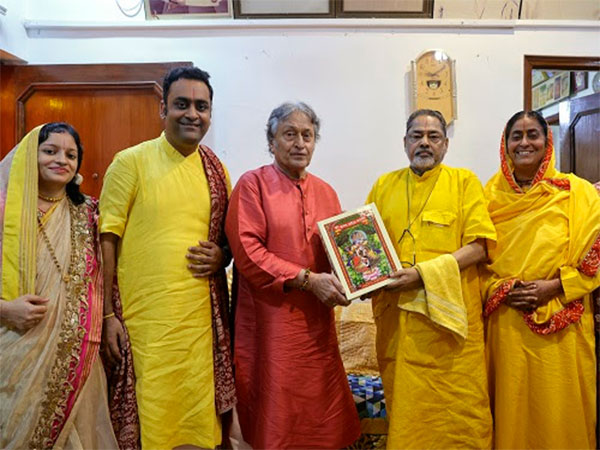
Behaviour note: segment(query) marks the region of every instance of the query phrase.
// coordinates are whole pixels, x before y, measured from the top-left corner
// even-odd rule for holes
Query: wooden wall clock
[[[412,70],[413,92],[413,110],[425,108],[440,111],[449,125],[452,121],[457,118],[456,95],[455,61],[451,59],[443,50],[435,49],[425,51],[418,56],[415,60],[411,62]]]

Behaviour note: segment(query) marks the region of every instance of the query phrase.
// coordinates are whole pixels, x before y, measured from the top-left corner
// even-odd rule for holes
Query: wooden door
[[[593,183],[600,181],[600,92],[591,95],[571,100],[560,104],[559,117],[561,132],[561,172],[571,172]],[[600,372],[600,288],[592,294],[594,303],[596,335],[596,353],[599,374]],[[597,376],[597,414],[600,418],[600,377]],[[600,444],[600,420],[596,430],[597,440]]]
[[[40,124],[53,121],[64,121],[70,123],[79,132],[84,149],[84,156],[81,171],[84,178],[82,191],[90,195],[99,196],[105,171],[116,152],[146,140],[157,137],[163,129],[163,123],[159,115],[160,102],[162,97],[162,78],[171,67],[192,64],[184,63],[125,64],[79,65],[48,65],[0,66],[0,83],[2,95],[0,99],[1,116],[0,123],[0,141],[2,157],[9,152],[29,130]]]
[[[561,172],[571,172],[593,183],[600,181],[600,92],[591,95],[564,102],[560,105],[559,117],[561,133]]]

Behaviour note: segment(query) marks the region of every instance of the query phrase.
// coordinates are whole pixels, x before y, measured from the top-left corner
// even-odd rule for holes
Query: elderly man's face
[[[286,119],[280,122],[274,137],[270,144],[270,149],[274,156],[277,165],[288,175],[293,178],[298,179],[303,177],[310,162],[312,157],[315,145],[315,137],[314,126],[307,115],[299,111],[295,111]]]
[[[423,115],[417,117],[413,122],[404,139],[405,150],[409,159],[411,169],[416,173],[420,175],[427,171],[432,169],[441,163],[446,153],[448,146],[448,138],[444,136],[443,130],[440,122],[437,118],[432,116]]]

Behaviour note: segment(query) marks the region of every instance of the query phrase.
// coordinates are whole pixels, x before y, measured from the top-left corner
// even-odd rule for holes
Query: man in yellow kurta
[[[213,349],[218,347],[213,340],[215,304],[210,294],[219,287],[216,280],[228,259],[212,231],[222,229],[229,185],[224,168],[208,148],[198,145],[210,126],[212,92],[207,73],[196,68],[184,67],[172,70],[164,79],[162,113],[165,120],[165,131],[161,136],[118,153],[107,171],[101,197],[101,239],[105,268],[105,295],[110,300],[112,293],[111,282],[116,267],[123,308],[123,319],[130,337],[136,380],[136,393],[143,449],[171,449],[182,445],[212,449],[222,441],[219,417],[219,357],[213,362]],[[108,300],[105,304],[104,337],[108,356],[115,364],[121,359],[123,329]],[[230,390],[227,398],[230,408],[233,396]],[[223,333],[215,329],[216,342]],[[233,387],[233,380],[227,379],[226,387]]]
[[[486,258],[485,239],[495,240],[495,231],[488,214],[481,184],[473,173],[465,169],[454,169],[441,164],[448,147],[445,119],[438,111],[418,110],[409,117],[404,143],[411,167],[384,174],[376,181],[367,200],[377,205],[404,268],[394,274],[395,281],[372,300],[377,332],[377,353],[383,380],[389,423],[387,448],[487,448],[491,447],[492,425],[485,368],[482,309],[476,263]]]

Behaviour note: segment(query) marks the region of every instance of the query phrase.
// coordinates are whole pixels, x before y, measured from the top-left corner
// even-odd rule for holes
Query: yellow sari
[[[2,324],[0,331],[0,448],[118,448],[112,429],[107,405],[105,376],[98,356],[102,318],[101,275],[96,226],[97,210],[95,202],[88,198],[82,205],[74,205],[67,197],[57,203],[39,219],[49,242],[37,229],[37,169],[38,127],[27,135],[22,141],[0,164],[0,223],[2,252],[1,275],[1,295],[4,300],[12,300],[29,293],[49,299],[47,312],[40,323],[23,333]],[[59,273],[55,258],[63,270]]]
[[[545,155],[531,188],[524,192],[515,182],[512,164],[506,153],[504,138],[501,145],[501,169],[486,185],[485,192],[489,202],[489,212],[498,234],[497,242],[488,242],[489,262],[482,277],[487,320],[486,345],[492,406],[495,420],[494,444],[495,448],[596,448],[595,432],[596,418],[596,370],[593,313],[591,293],[600,283],[599,263],[600,249],[600,199],[591,184],[572,174],[561,173],[554,168],[554,149],[550,133]],[[531,313],[524,313],[502,304],[516,280],[529,281],[558,278],[565,292]]]

